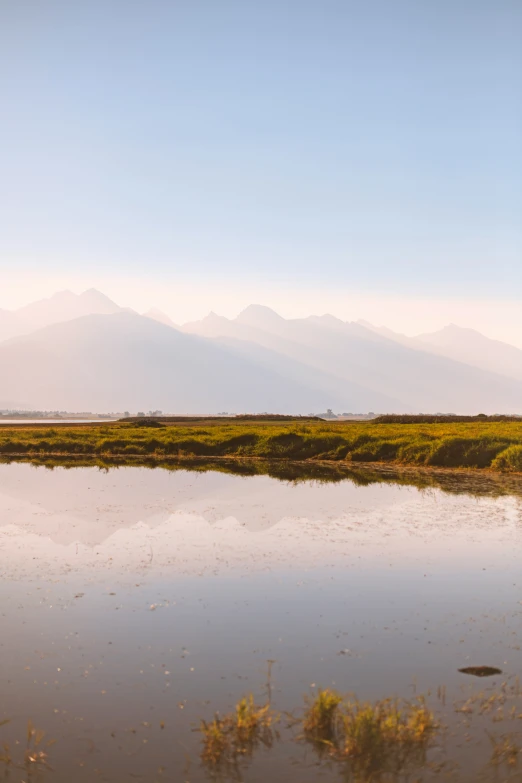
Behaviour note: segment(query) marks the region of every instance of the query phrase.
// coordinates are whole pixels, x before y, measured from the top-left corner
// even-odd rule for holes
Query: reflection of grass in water
[[[522,720],[522,703],[518,703],[522,696],[522,685],[518,676],[502,682],[499,688],[482,690],[473,694],[462,703],[455,703],[455,712],[470,716],[476,715],[480,716],[494,713],[495,722],[513,717]]]
[[[51,769],[48,763],[48,750],[55,742],[55,740],[48,740],[44,744],[45,732],[39,729],[35,729],[30,719],[27,726],[26,742],[22,759],[18,760],[12,756],[11,747],[8,743],[3,743],[0,755],[0,763],[4,764],[6,776],[11,769],[19,769],[24,770],[28,781],[33,779],[34,774],[42,771]],[[7,720],[0,722],[0,726],[5,725],[10,722]],[[17,746],[21,743],[17,742]]]
[[[52,470],[56,468],[72,469],[83,467],[97,467],[104,472],[124,467],[167,470],[171,472],[182,471],[191,471],[200,473],[217,472],[245,477],[266,475],[279,481],[294,484],[313,482],[320,484],[338,483],[348,481],[358,486],[385,484],[416,487],[422,490],[440,490],[448,494],[494,497],[513,495],[522,495],[522,485],[519,477],[492,473],[454,471],[386,466],[371,467],[362,465],[356,466],[347,463],[257,459],[221,458],[175,458],[119,457],[69,456],[55,457],[40,455],[13,457],[0,454],[0,463],[22,462]]]
[[[474,693],[466,700],[455,704],[455,712],[464,715],[467,730],[475,719],[480,720],[486,716],[495,727],[506,723],[519,724],[522,719],[522,685],[518,676],[506,680],[498,687],[487,689]],[[506,766],[510,768],[517,767],[522,755],[522,730],[493,734],[491,729],[484,729],[492,745],[490,765],[499,768]]]
[[[522,751],[520,733],[517,735],[504,735],[500,738],[489,736],[493,747],[492,751],[491,764],[495,766],[506,764],[510,767],[514,767],[518,766],[518,762]]]
[[[356,781],[369,781],[385,773],[399,773],[411,765],[422,765],[425,759],[425,753],[437,728],[437,724],[432,713],[428,710],[422,698],[413,703],[387,699],[373,703],[362,703],[358,701],[345,700],[336,692],[329,690],[319,691],[316,697],[307,707],[303,721],[304,737],[323,756],[327,754],[334,759],[348,763],[347,771]]]
[[[272,729],[276,719],[268,704],[261,706],[255,704],[253,695],[249,694],[238,702],[233,712],[221,716],[217,714],[211,722],[201,721],[200,728],[202,735],[202,745],[201,758],[204,765],[211,770],[233,774],[241,758],[251,757],[255,749],[260,745],[271,747],[278,734]]]

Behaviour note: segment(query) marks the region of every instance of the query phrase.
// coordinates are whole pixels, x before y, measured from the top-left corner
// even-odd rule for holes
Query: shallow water
[[[54,424],[93,424],[100,423],[100,424],[112,422],[118,420],[111,418],[98,419],[66,418],[58,418],[60,419],[46,418],[34,419],[22,417],[15,418],[17,417],[10,418],[5,416],[6,417],[0,417],[0,424],[12,425],[21,424],[37,424],[41,425]]]
[[[392,478],[372,484],[353,480],[285,482],[263,475],[245,477],[216,471],[200,472],[129,467],[107,470],[91,467],[45,469],[25,464],[0,465],[0,718],[11,722],[0,728],[0,741],[9,742],[13,756],[22,756],[28,718],[57,742],[48,750],[52,771],[31,769],[32,780],[57,781],[206,781],[212,776],[200,763],[199,721],[230,710],[241,696],[252,691],[258,703],[265,703],[269,688],[274,710],[301,712],[304,694],[313,694],[318,687],[332,687],[371,701],[394,695],[410,698],[423,692],[444,727],[425,760],[408,778],[406,772],[382,780],[518,781],[515,765],[491,765],[492,739],[507,734],[520,746],[522,702],[515,679],[522,671],[522,504],[519,494],[500,494],[475,476],[466,492],[466,478],[450,480],[451,491],[394,483]],[[240,765],[238,779],[255,782],[357,780],[340,764],[320,760],[284,715],[279,725],[281,739],[270,749],[260,748]],[[514,692],[480,716],[480,702],[462,714],[454,709],[484,689],[497,695],[505,681]],[[494,665],[504,673],[481,681],[457,671],[471,665]],[[14,770],[12,780],[28,780],[26,770]]]

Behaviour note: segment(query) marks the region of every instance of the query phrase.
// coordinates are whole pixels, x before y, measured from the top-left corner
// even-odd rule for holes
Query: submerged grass
[[[337,692],[323,689],[307,707],[303,721],[304,739],[313,745],[320,756],[326,755],[348,764],[348,771],[356,781],[370,781],[383,774],[404,772],[409,766],[424,763],[427,750],[438,726],[433,715],[427,708],[424,700],[420,698],[414,702],[386,699],[374,703],[345,699]]]
[[[493,469],[497,471],[522,472],[522,421],[422,423],[411,424],[362,422],[251,422],[238,419],[224,422],[170,423],[166,426],[151,428],[130,423],[98,424],[78,426],[0,426],[0,457],[27,456],[37,457],[66,455],[78,457],[162,459],[221,458],[299,461],[322,460],[345,464],[368,462],[428,467]]]
[[[304,735],[308,741],[314,744],[319,751],[335,746],[339,730],[339,722],[340,718],[339,707],[342,702],[342,697],[334,691],[328,689],[319,691],[315,699],[308,705],[303,722]]]
[[[312,745],[320,759],[330,759],[343,765],[348,779],[363,783],[381,780],[383,775],[404,773],[425,762],[427,749],[439,725],[422,698],[412,702],[388,699],[372,703],[345,698],[334,690],[326,689],[318,692],[314,699],[308,699],[302,720],[298,720],[304,730],[301,739]],[[205,767],[216,776],[238,772],[241,759],[252,757],[254,750],[261,744],[269,748],[278,734],[272,729],[275,719],[268,704],[262,707],[256,706],[252,694],[238,701],[234,712],[221,716],[217,714],[211,722],[201,721],[202,742],[201,759]]]
[[[273,727],[276,718],[270,709],[269,703],[263,706],[256,705],[252,693],[241,699],[237,704],[234,711],[221,717],[218,713],[211,722],[201,721],[200,728],[202,735],[202,745],[201,758],[204,765],[211,769],[224,770],[229,771],[235,768],[241,758],[251,757],[255,749],[260,745],[271,747],[278,734]]]

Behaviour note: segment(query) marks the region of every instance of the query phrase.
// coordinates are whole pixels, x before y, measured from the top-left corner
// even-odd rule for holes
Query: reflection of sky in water
[[[297,707],[312,683],[357,692],[362,698],[378,698],[396,693],[411,697],[414,683],[420,692],[446,685],[450,700],[462,698],[474,683],[456,670],[464,665],[498,665],[508,677],[521,671],[520,649],[522,524],[520,501],[514,497],[478,498],[383,484],[359,487],[351,483],[291,486],[263,476],[247,479],[219,473],[202,474],[129,468],[103,473],[96,469],[46,470],[23,465],[0,466],[0,610],[2,625],[0,644],[0,716],[13,718],[4,736],[23,735],[27,716],[60,740],[53,750],[54,783],[101,778],[113,783],[138,774],[148,783],[161,763],[171,770],[169,780],[204,781],[197,759],[198,737],[190,728],[216,709],[229,709],[237,698],[251,689],[262,699],[267,660],[273,659],[274,702],[278,710]],[[294,745],[289,752],[298,765],[290,768],[283,748],[258,758],[246,781],[318,780],[315,762]],[[461,781],[477,781],[476,770],[487,760],[488,742],[472,727],[467,751],[449,734],[447,748],[463,762]],[[326,781],[338,779],[337,773],[324,772]]]

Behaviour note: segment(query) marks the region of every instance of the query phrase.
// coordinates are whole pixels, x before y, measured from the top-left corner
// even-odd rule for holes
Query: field
[[[157,459],[224,458],[307,461],[318,460],[348,463],[381,463],[428,467],[488,469],[498,471],[522,472],[522,422],[502,421],[431,423],[330,422],[309,420],[287,422],[264,420],[203,419],[192,422],[117,422],[109,424],[59,425],[0,425],[0,456],[5,459],[17,457],[115,457]]]

